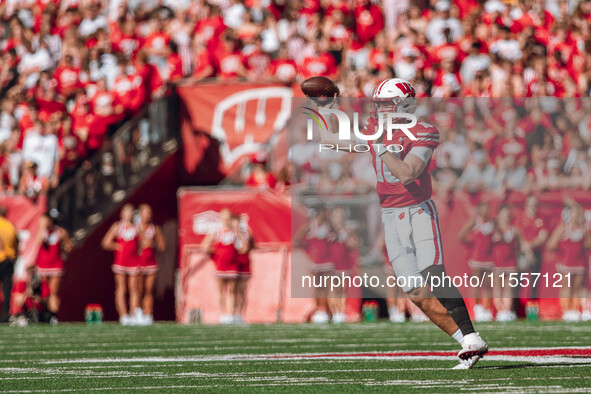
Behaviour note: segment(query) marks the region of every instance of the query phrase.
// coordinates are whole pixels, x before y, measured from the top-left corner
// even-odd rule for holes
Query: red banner
[[[256,152],[269,141],[270,137],[284,127],[290,115],[291,107],[292,88],[278,85],[205,83],[194,85],[181,85],[176,88],[184,107],[182,125],[185,169],[192,174],[203,160],[205,151],[211,145],[194,131],[208,134],[220,143],[219,149],[223,163],[223,171],[228,172],[241,162],[243,158]]]

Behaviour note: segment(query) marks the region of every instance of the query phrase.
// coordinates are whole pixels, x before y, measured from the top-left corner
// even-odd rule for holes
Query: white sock
[[[460,329],[458,329],[453,335],[452,333],[452,338],[456,340],[460,345],[463,345],[464,339],[463,335]]]

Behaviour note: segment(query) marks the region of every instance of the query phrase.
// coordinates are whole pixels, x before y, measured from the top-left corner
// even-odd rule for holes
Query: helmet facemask
[[[372,112],[370,115],[377,118],[381,112],[386,115],[389,113],[407,113],[414,114],[416,110],[416,103],[414,98],[394,97],[390,99],[382,98],[377,98],[372,100],[376,108],[376,112]]]

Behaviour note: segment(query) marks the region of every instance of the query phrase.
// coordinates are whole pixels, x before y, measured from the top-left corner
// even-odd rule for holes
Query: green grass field
[[[89,327],[81,324],[63,324],[59,326],[0,327],[0,392],[81,392],[98,391],[121,392],[192,392],[201,390],[209,392],[290,391],[317,392],[401,391],[408,392],[508,391],[537,392],[591,391],[591,324],[533,323],[523,322],[478,324],[479,333],[489,342],[491,352],[471,371],[449,370],[457,364],[450,352],[457,352],[459,346],[429,323],[394,324],[381,322],[373,324],[323,325],[185,326],[161,323],[151,327],[124,327],[113,324]]]

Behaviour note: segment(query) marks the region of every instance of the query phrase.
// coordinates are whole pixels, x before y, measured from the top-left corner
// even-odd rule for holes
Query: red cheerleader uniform
[[[137,227],[131,224],[120,223],[116,238],[116,241],[119,247],[115,252],[114,262],[112,266],[112,270],[114,273],[131,275],[136,274],[139,272],[138,252],[139,242]]]
[[[494,258],[495,271],[502,272],[517,272],[517,233],[514,227],[512,225],[508,230],[501,234],[496,234],[493,238],[493,260]]]
[[[249,278],[251,275],[251,264],[250,260],[249,253],[240,254],[238,252],[236,256],[237,271],[239,276],[243,278]],[[235,247],[236,251],[242,247],[239,239],[237,237]],[[250,236],[248,231],[243,231],[243,234],[246,239],[249,239]]]
[[[343,229],[336,234],[336,239],[332,242],[329,245],[330,260],[334,262],[334,267],[335,271],[340,272],[348,273],[351,269],[351,263],[352,261],[347,243],[349,235],[347,231]]]
[[[45,230],[43,237],[43,242],[39,249],[36,263],[38,268],[39,276],[59,276],[63,275],[64,263],[61,257],[61,244],[62,238],[59,230],[56,228],[52,231]]]
[[[328,224],[325,223],[321,224],[317,224],[316,221],[311,221],[310,228],[308,233],[306,236],[306,245],[305,249],[309,259],[313,264],[311,269],[316,272],[324,272],[333,270],[333,265],[329,250],[330,245],[329,240],[330,230]]]
[[[212,257],[218,276],[231,278],[238,276],[237,251],[234,245],[237,237],[233,231],[220,229],[217,234],[214,243],[214,252]]]
[[[556,264],[557,271],[565,273],[584,273],[586,268],[585,266],[584,229],[583,227],[574,228],[570,223],[566,225],[566,230],[562,236],[559,244],[560,262]]]
[[[471,231],[468,236],[469,243],[471,244],[470,256],[468,264],[473,269],[479,269],[483,270],[492,269],[493,265],[492,246],[492,238],[494,226],[490,221],[485,221],[478,217],[475,227]]]
[[[158,268],[155,256],[155,249],[154,245],[156,232],[154,224],[148,224],[141,235],[143,240],[149,240],[151,246],[143,248],[140,253],[139,258],[139,273],[146,275],[153,274],[157,272]]]

